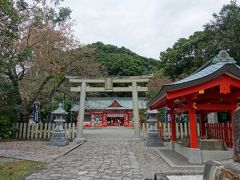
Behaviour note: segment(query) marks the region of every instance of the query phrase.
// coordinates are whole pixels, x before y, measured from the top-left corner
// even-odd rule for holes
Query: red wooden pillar
[[[200,115],[200,135],[201,137],[206,136],[206,131],[205,122],[205,118],[206,114],[202,113]]]
[[[174,111],[170,111],[171,119],[171,133],[172,131],[171,139],[172,141],[176,141],[176,124]]]
[[[127,122],[129,128],[130,125],[130,115],[128,111],[127,116],[128,121]]]
[[[106,115],[104,111],[102,114],[102,126],[105,127],[107,126]]]
[[[189,112],[189,117],[190,133],[190,148],[196,148],[198,147],[197,138],[197,129],[196,118],[196,114],[194,109],[191,109]]]
[[[129,121],[128,114],[127,112],[124,116],[124,127],[130,126],[129,125]]]

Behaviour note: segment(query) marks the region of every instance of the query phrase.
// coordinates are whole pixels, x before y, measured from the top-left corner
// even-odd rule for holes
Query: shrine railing
[[[232,123],[207,123],[205,124],[206,132],[206,138],[211,139],[220,139],[224,141],[228,147],[232,147],[233,146],[232,131]]]
[[[205,125],[205,129],[206,135],[205,135],[201,137],[200,134],[200,125],[201,124],[197,123],[197,136],[200,138],[215,139],[219,139],[224,141],[228,147],[232,147],[233,145],[232,132],[232,124],[230,123],[206,123]],[[187,123],[176,123],[176,135],[177,139],[182,139],[185,137],[189,137],[189,124]],[[158,126],[160,136],[165,140],[170,140],[171,136],[171,130],[170,123],[160,123]],[[146,137],[147,136],[148,128],[148,124],[143,122],[140,128],[140,133],[142,137]]]

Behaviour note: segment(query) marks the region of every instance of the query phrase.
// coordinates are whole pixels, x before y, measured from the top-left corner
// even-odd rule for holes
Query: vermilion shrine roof
[[[169,84],[163,85],[159,92],[148,104],[149,107],[154,106],[157,102],[158,101],[163,98],[166,98],[167,93],[171,91],[179,90],[197,85],[203,83],[207,82],[220,76],[224,74],[231,75],[229,76],[234,76],[235,78],[240,79],[240,68],[237,64],[236,66],[236,61],[231,57],[229,55],[226,51],[223,50],[219,52],[220,53],[204,65],[191,75],[183,79],[173,83]]]
[[[116,98],[109,107],[123,107]]]

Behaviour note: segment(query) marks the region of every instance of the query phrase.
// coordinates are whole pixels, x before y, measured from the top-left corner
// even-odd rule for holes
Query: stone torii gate
[[[85,78],[81,79],[77,77],[71,76],[67,76],[65,77],[69,79],[69,82],[74,83],[80,84],[80,86],[71,87],[70,91],[75,92],[80,92],[80,97],[79,112],[78,119],[77,134],[77,138],[74,140],[78,143],[79,143],[85,140],[83,136],[84,118],[86,93],[89,92],[132,92],[133,107],[134,129],[134,135],[135,139],[140,137],[139,130],[139,120],[138,99],[138,92],[145,92],[149,90],[146,86],[142,87],[138,86],[137,83],[147,83],[152,76],[153,75],[147,75],[145,76],[114,77],[110,77],[95,79],[89,79]],[[113,86],[113,82],[114,84],[119,83],[131,83],[131,86],[127,87],[117,87]],[[89,85],[91,84],[103,84],[103,86],[101,87],[94,87]]]

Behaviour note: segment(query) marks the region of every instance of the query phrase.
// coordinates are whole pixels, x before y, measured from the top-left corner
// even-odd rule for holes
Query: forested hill
[[[105,66],[106,70],[108,73],[108,75],[119,76],[134,76],[139,75],[150,74],[154,72],[157,68],[159,61],[156,60],[151,58],[142,57],[135,53],[124,47],[118,48],[117,46],[106,44],[101,43],[103,42],[97,42],[89,45],[87,46],[94,49],[94,56],[96,60],[100,62]]]

